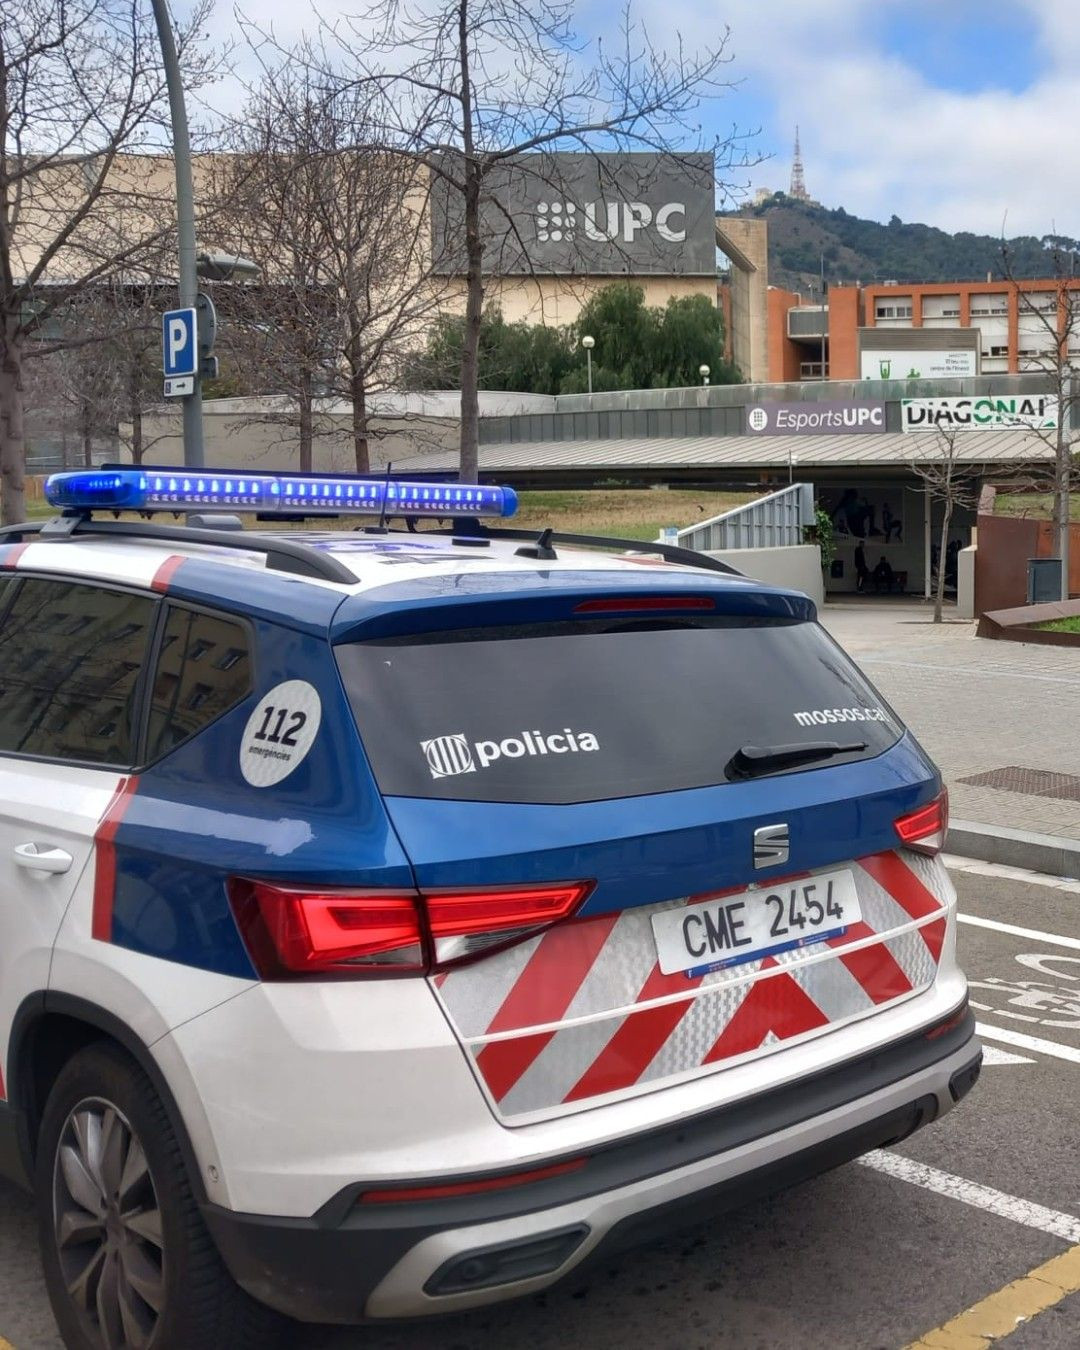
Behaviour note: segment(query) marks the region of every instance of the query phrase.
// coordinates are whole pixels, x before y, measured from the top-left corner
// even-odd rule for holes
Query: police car
[[[746,579],[712,559],[660,544],[622,550],[478,523],[513,511],[509,489],[339,478],[105,469],[53,476],[46,489],[57,518],[0,532],[0,1169],[36,1192],[46,1284],[67,1347],[232,1350],[263,1344],[278,1317],[344,1323],[455,1311],[543,1289],[589,1260],[899,1140],[947,1112],[975,1082],[981,1057],[955,956],[955,895],[940,859],[947,809],[939,775],[911,735],[819,625],[806,597]],[[274,518],[369,512],[385,518],[373,528],[274,532]],[[229,527],[228,509],[263,517],[261,532]],[[182,526],[140,518],[202,511]]]

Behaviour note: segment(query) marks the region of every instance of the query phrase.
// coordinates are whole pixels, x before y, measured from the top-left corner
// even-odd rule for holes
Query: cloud
[[[773,158],[740,176],[744,185],[787,188],[794,126],[799,123],[808,190],[823,203],[876,219],[922,221],[954,231],[1033,233],[1080,234],[1080,178],[1072,172],[1075,136],[1072,113],[1080,104],[1080,25],[1076,21],[1076,0],[1005,0],[971,7],[979,23],[961,23],[963,0],[952,0],[946,18],[936,0],[721,0],[636,0],[635,10],[662,46],[676,35],[719,35],[725,23],[731,30],[729,75],[739,86],[706,110],[706,124],[722,130],[733,124],[763,128],[757,145]],[[304,0],[249,0],[259,24],[287,43],[317,29],[316,11]],[[620,10],[602,0],[579,0],[578,21],[590,33],[615,27]],[[364,8],[357,0],[321,0],[318,11],[329,19]],[[230,11],[222,7],[215,18],[217,34],[239,32]],[[1033,35],[1024,51],[1010,50],[1009,37],[1021,25]],[[235,89],[224,88],[210,99],[217,106],[238,105]],[[250,72],[254,63],[239,51],[238,68]],[[947,78],[951,64],[963,80]]]

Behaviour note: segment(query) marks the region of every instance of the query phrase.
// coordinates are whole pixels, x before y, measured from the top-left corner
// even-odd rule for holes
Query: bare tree
[[[340,397],[351,403],[353,454],[358,473],[370,470],[369,399],[393,382],[405,352],[416,345],[437,301],[439,287],[430,279],[424,169],[412,158],[374,146],[370,112],[372,92],[340,81],[317,80],[310,50],[302,48],[265,75],[246,108],[235,138],[239,152],[222,162],[216,188],[226,205],[223,217],[231,220],[236,247],[261,263],[265,282],[233,298],[235,360],[246,366],[245,381],[286,395],[298,428],[301,467],[310,467],[312,440],[320,428],[315,406],[318,397]]]
[[[915,435],[915,452],[910,467],[921,480],[931,500],[942,503],[942,517],[939,537],[937,570],[935,583],[933,622],[942,622],[945,579],[951,523],[956,510],[977,506],[979,487],[968,465],[958,462],[957,441],[965,434],[954,426],[938,425],[932,433]]]
[[[414,158],[442,193],[449,222],[460,234],[465,282],[465,332],[461,358],[460,478],[475,482],[478,468],[478,348],[492,238],[491,220],[503,219],[502,235],[527,252],[499,191],[508,172],[547,172],[548,152],[653,150],[675,157],[675,147],[701,146],[696,114],[703,99],[731,88],[721,77],[729,61],[726,29],[715,44],[679,43],[672,54],[657,49],[626,13],[617,47],[580,40],[572,26],[572,7],[566,0],[439,0],[420,11],[399,0],[376,0],[372,8],[323,32],[323,77],[344,79],[353,87],[379,96],[368,101],[380,143]],[[744,161],[737,136],[713,146],[721,171]]]
[[[163,216],[157,161],[135,153],[161,147],[165,87],[158,38],[148,0],[23,0],[5,7],[0,32],[0,481],[4,523],[23,518],[25,457],[24,366],[27,345],[59,308],[90,286],[122,272],[133,276],[144,265],[147,248],[156,246],[172,226]],[[194,37],[204,25],[207,9],[202,1],[178,32],[178,48],[189,87],[196,87],[208,72]]]
[[[1070,499],[1074,445],[1078,437],[1073,425],[1080,400],[1080,280],[1075,277],[1076,254],[1073,241],[1054,235],[1045,237],[1051,262],[1052,284],[1018,279],[1007,243],[1002,243],[1003,271],[1017,304],[1019,320],[1019,361],[1021,370],[1040,372],[1057,411],[1053,428],[1035,427],[1030,430],[1054,453],[1049,472],[1038,465],[1024,465],[1020,471],[1029,485],[1038,488],[1045,482],[1052,492],[1052,519],[1058,557],[1061,562],[1061,599],[1069,599],[1070,537]]]

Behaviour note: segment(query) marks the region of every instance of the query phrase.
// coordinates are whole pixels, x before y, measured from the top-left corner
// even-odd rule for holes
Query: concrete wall
[[[717,220],[717,245],[731,261],[731,319],[732,355],[746,382],[768,380],[768,241],[766,220],[753,217],[728,216]]]
[[[724,561],[745,575],[768,584],[799,590],[809,595],[819,606],[824,603],[824,588],[822,575],[820,548],[816,545],[795,545],[786,547],[738,549],[708,552],[708,556]]]
[[[958,561],[957,615],[964,619],[974,619],[976,614],[975,599],[975,574],[977,545],[970,545],[959,552]]]

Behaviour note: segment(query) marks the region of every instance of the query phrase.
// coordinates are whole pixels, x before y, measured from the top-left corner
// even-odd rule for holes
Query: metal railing
[[[810,483],[795,484],[707,520],[678,531],[674,541],[680,546],[702,551],[749,548],[779,547],[802,544],[804,527],[815,522],[813,487]]]

